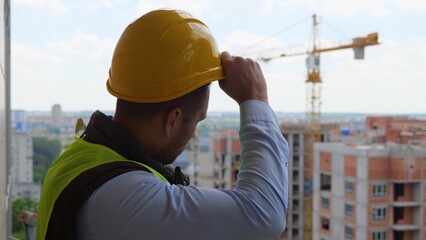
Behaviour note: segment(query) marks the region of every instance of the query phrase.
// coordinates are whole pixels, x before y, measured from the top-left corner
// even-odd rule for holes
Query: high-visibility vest
[[[42,188],[40,200],[38,208],[37,231],[36,240],[49,239],[71,239],[71,231],[72,221],[78,209],[91,194],[100,186],[109,180],[121,174],[131,171],[149,171],[165,182],[168,182],[161,174],[152,168],[144,164],[134,161],[126,159],[115,151],[105,146],[87,142],[77,137],[76,141],[69,146],[54,162],[46,174]]]

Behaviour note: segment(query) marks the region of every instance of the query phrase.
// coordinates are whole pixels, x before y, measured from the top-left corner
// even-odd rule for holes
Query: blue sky
[[[138,17],[151,10],[164,7],[186,10],[207,24],[215,36],[221,51],[227,50],[234,54],[242,54],[255,57],[268,54],[267,49],[275,48],[280,52],[305,51],[311,35],[311,15],[318,14],[320,44],[325,47],[350,42],[353,37],[364,36],[371,32],[378,32],[381,45],[366,48],[364,60],[354,60],[352,50],[344,50],[321,54],[322,94],[322,112],[406,113],[426,113],[426,0],[291,0],[287,1],[267,0],[236,0],[232,1],[218,0],[158,0],[154,1],[130,0],[13,0],[11,8],[12,34],[12,109],[37,110],[49,110],[53,104],[61,104],[64,111],[85,110],[114,110],[115,99],[106,92],[105,84],[114,47],[124,28]],[[261,65],[268,84],[270,103],[274,110],[286,112],[305,112],[305,83],[306,75],[305,56],[278,59]],[[214,84],[212,88],[209,111],[237,111],[239,106],[231,100]]]

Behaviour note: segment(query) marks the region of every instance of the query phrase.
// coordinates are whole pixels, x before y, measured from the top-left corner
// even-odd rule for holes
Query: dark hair
[[[124,115],[127,118],[132,118],[136,120],[147,120],[151,119],[161,113],[167,111],[169,111],[174,108],[179,107],[182,111],[184,119],[187,120],[191,119],[193,115],[196,111],[202,107],[201,105],[208,92],[210,84],[207,84],[185,95],[169,101],[157,103],[142,103],[132,102],[120,99],[117,99],[116,108],[116,114]]]

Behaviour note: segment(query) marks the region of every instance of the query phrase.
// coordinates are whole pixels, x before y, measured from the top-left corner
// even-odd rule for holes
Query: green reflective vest
[[[45,177],[42,189],[38,210],[37,231],[36,240],[49,239],[71,239],[71,229],[72,219],[78,209],[90,195],[94,191],[105,182],[121,174],[131,171],[144,171],[148,170],[162,180],[168,182],[161,174],[147,165],[134,161],[128,160],[113,150],[104,146],[87,142],[77,137],[76,141],[67,148],[55,161],[49,169]]]

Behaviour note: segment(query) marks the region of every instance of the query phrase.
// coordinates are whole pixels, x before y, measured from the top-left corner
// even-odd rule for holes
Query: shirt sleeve
[[[237,177],[237,184],[235,189],[210,189],[191,186],[171,185],[160,180],[151,173],[139,171],[126,173],[111,180],[96,190],[86,202],[78,214],[74,233],[76,238],[81,239],[237,239],[266,239],[280,234],[284,231],[288,201],[288,174],[287,170],[288,152],[288,145],[280,130],[274,113],[268,104],[260,101],[250,100],[243,102],[240,106],[241,127],[240,132],[241,153],[240,158],[240,170]]]

